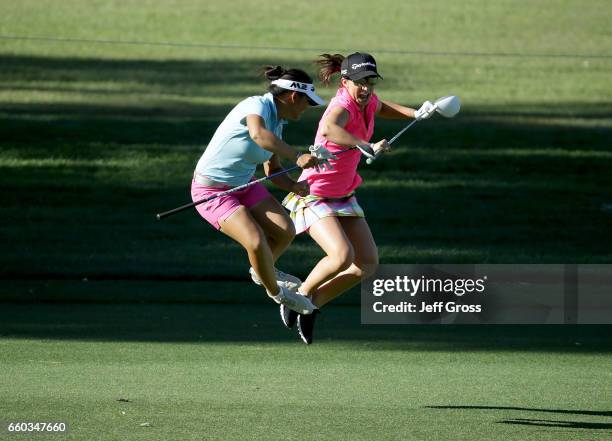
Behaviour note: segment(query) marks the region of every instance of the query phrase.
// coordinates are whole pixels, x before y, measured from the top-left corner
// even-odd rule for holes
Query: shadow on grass
[[[567,421],[548,420],[530,419],[512,419],[499,421],[497,423],[507,424],[522,425],[542,427],[546,427],[574,429],[601,430],[612,430],[612,423],[597,423],[589,422]]]
[[[0,278],[69,278],[194,280],[228,278],[243,271],[246,261],[241,250],[190,212],[156,223],[154,214],[189,202],[188,186],[194,165],[215,128],[233,104],[243,98],[246,90],[261,92],[255,72],[267,59],[162,61],[0,56],[2,88],[28,93],[39,91],[41,99],[26,103],[0,102],[0,162],[5,228],[0,229],[4,252],[0,259]],[[360,171],[365,182],[358,195],[380,249],[383,263],[487,263],[500,262],[565,263],[610,262],[610,215],[600,211],[600,206],[612,198],[612,156],[610,150],[612,104],[575,103],[475,106],[467,103],[457,119],[421,122],[402,137],[393,154]],[[318,257],[318,251],[308,238],[299,238],[283,257],[283,269],[305,276]],[[311,143],[322,109],[310,110],[301,122],[286,128],[286,140],[302,147]],[[401,121],[378,123],[375,138],[390,137],[404,125]],[[94,94],[109,92],[110,100],[96,100]],[[280,200],[284,193],[274,190]]]
[[[203,145],[230,108],[250,90],[255,94],[264,91],[265,82],[258,78],[258,69],[271,61],[264,58],[232,60],[127,60],[21,56],[0,54],[0,91],[52,94],[52,102],[30,100],[26,103],[0,102],[0,112],[4,113],[0,139],[18,143],[22,137],[37,133],[41,141],[52,141],[54,136],[62,139],[72,134],[82,142],[121,142],[133,132],[141,143],[159,142],[181,144],[197,138]],[[478,148],[495,146],[524,148],[541,147],[607,149],[611,131],[612,103],[579,103],[541,104],[476,106],[465,103],[459,118],[438,123],[428,121],[414,128],[403,139],[412,146],[426,146],[434,150],[439,147]],[[310,144],[323,108],[308,111],[303,122],[291,124],[286,135],[304,144]],[[402,127],[402,122],[378,122],[375,138],[390,137]],[[117,97],[126,96],[123,100],[99,103],[81,99],[93,94]],[[189,116],[182,136],[178,137],[174,126]],[[122,124],[122,119],[141,118],[127,127]],[[598,126],[584,126],[583,120],[601,121]],[[313,66],[306,62],[297,66],[314,73]],[[97,127],[108,128],[118,124],[119,130],[98,131]],[[198,98],[222,102],[200,104]],[[294,65],[292,61],[278,59],[279,64]],[[334,94],[332,87],[324,93]],[[394,66],[399,72],[402,66]]]
[[[548,413],[566,415],[574,415],[604,417],[612,417],[612,411],[578,410],[554,409],[533,408],[510,406],[426,406],[427,409],[456,410],[482,410],[531,412],[540,413]],[[592,430],[612,430],[612,422],[592,422],[525,418],[508,418],[496,422],[502,424],[506,424],[553,428],[579,429]]]
[[[426,406],[426,408],[433,409],[455,409],[468,410],[472,409],[477,410],[508,410],[525,411],[543,413],[567,414],[576,415],[597,416],[612,417],[612,411],[601,411],[579,410],[551,409],[533,408],[510,406]]]
[[[145,93],[183,93],[188,97],[193,89],[220,85],[224,90],[224,96],[234,96],[238,98],[243,94],[234,86],[256,81],[262,66],[271,62],[265,59],[225,60],[145,60],[86,58],[82,57],[53,57],[0,54],[0,63],[3,67],[0,77],[2,85],[0,90],[15,90],[15,87],[31,91],[39,90],[36,83],[42,83],[44,92],[63,92],[70,91],[82,93],[104,92],[116,90],[113,86],[126,83],[122,91],[126,93],[138,91]],[[88,86],[94,84],[106,86],[96,89]],[[263,77],[259,77],[263,85]]]
[[[296,331],[285,329],[280,320],[277,306],[271,303],[261,304],[174,304],[170,303],[116,304],[25,304],[3,303],[0,307],[0,338],[67,340],[180,342],[266,342],[270,343],[289,342],[299,343]],[[370,326],[360,325],[360,308],[352,306],[329,306],[317,319],[316,341],[320,344],[346,343],[352,345],[361,345],[369,350],[437,351],[519,351],[574,353],[612,353],[611,326],[534,326],[452,325],[436,326],[432,325]]]
[[[24,103],[0,102],[1,123],[0,128],[0,140],[17,144],[37,140],[48,143],[59,140],[68,140],[85,144],[94,142],[139,144],[158,143],[171,146],[197,143],[204,146],[212,136],[216,128],[232,107],[249,94],[244,93],[224,103],[224,96],[218,96],[220,103],[198,103],[188,100],[156,100],[137,97],[130,103],[113,104],[58,102],[35,102]],[[394,145],[395,150],[406,148],[426,148],[435,157],[437,149],[477,149],[512,148],[527,151],[533,148],[578,151],[609,151],[608,139],[612,133],[612,104],[597,106],[587,103],[573,103],[578,113],[571,115],[569,121],[553,124],[521,118],[522,105],[507,106],[514,113],[509,116],[490,118],[497,106],[475,105],[463,110],[460,117],[450,120],[435,117],[410,129]],[[323,108],[308,110],[299,122],[291,121],[283,135],[288,142],[304,146],[312,144]],[[405,122],[378,120],[373,140],[390,139],[405,126]],[[601,125],[584,125],[578,120],[588,118],[578,112],[600,111],[592,116],[602,121]],[[265,93],[264,85],[252,90],[251,94]],[[559,109],[550,104],[541,105],[552,112]],[[398,168],[398,164],[387,164],[383,169]],[[209,91],[198,92],[205,98]],[[82,94],[78,89],[72,92],[76,95]],[[558,107],[565,108],[565,103]]]

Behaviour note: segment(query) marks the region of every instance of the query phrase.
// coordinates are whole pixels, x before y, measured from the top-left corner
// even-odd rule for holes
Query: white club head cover
[[[425,119],[426,119],[432,116],[436,109],[435,105],[429,101],[425,101],[421,106],[419,109],[414,112],[414,118],[419,121]]]
[[[436,111],[443,116],[447,118],[451,118],[455,116],[459,111],[461,106],[461,102],[458,96],[446,96],[440,98],[435,101]]]

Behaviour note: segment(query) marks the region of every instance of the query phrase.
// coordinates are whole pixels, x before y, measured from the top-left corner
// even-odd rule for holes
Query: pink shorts
[[[221,228],[220,224],[241,206],[251,208],[263,200],[271,196],[265,186],[260,183],[256,183],[242,190],[237,191],[224,196],[218,197],[208,202],[203,203],[196,206],[198,213],[217,230]],[[223,187],[210,187],[199,184],[193,179],[191,189],[191,195],[194,202],[228,190],[231,186]]]

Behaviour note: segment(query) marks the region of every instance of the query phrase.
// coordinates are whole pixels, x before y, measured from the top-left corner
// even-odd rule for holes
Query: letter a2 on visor
[[[322,98],[315,94],[315,89],[312,83],[304,83],[292,80],[282,79],[278,79],[271,82],[271,84],[275,85],[283,89],[295,91],[303,93],[307,95],[309,102],[311,106],[319,106],[325,104],[325,102]]]

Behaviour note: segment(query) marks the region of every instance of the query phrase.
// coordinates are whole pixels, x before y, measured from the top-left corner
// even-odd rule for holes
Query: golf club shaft
[[[157,220],[160,220],[164,218],[175,214],[196,206],[214,199],[246,188],[258,183],[286,174],[295,170],[300,169],[300,167],[296,165],[288,169],[281,170],[270,175],[227,190],[197,201],[186,204],[165,212],[159,213],[156,216]],[[338,155],[354,149],[357,147],[353,147],[334,153]]]
[[[398,138],[413,125],[419,120],[417,120],[416,119],[412,121],[405,127],[394,136],[388,143],[389,144],[391,144]]]
[[[406,131],[413,125],[419,120],[417,120],[416,119],[412,121],[405,127],[394,136],[388,143],[390,145]],[[380,153],[376,153],[374,158],[369,158],[365,161],[368,165],[372,164],[382,153],[382,151],[378,152]]]
[[[390,145],[395,141],[406,131],[419,120],[416,119],[412,121],[405,127],[394,136],[388,143]],[[375,158],[368,158],[365,162],[369,165],[371,164],[384,152],[380,151],[382,152],[375,154]],[[436,103],[431,111],[435,111],[437,107]]]
[[[194,202],[190,203],[184,205],[162,213],[158,213],[156,216],[159,221],[164,218],[209,201],[218,197],[224,196],[251,186],[255,184],[290,172],[299,169],[300,167],[296,165],[288,169],[283,170],[250,182],[227,190]]]

